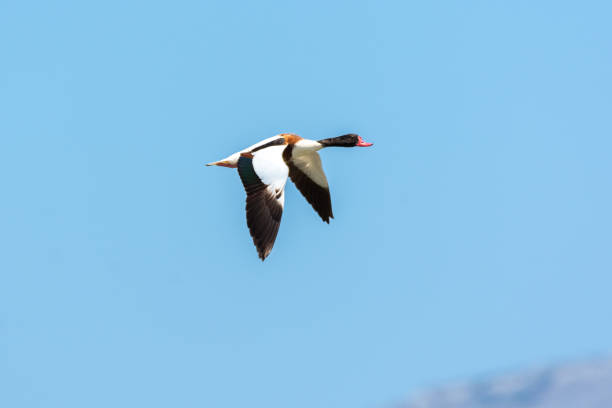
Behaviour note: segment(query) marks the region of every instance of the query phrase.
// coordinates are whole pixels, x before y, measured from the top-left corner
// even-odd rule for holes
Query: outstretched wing
[[[282,152],[285,146],[274,146],[252,153],[245,153],[239,158],[237,168],[247,194],[246,203],[246,210],[247,224],[260,258],[264,260],[269,254],[273,247],[280,225],[284,203],[284,189],[288,174],[288,168],[282,158]]]
[[[286,161],[289,168],[289,176],[301,193],[325,222],[329,223],[329,219],[333,217],[329,187],[322,165],[320,157],[317,152],[311,151],[299,151],[293,150],[293,152],[289,151],[285,154]]]

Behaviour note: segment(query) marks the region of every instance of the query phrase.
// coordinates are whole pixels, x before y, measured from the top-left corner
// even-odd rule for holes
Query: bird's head
[[[345,134],[337,137],[320,140],[318,142],[325,147],[329,147],[333,146],[338,147],[368,147],[373,145],[372,143],[368,143],[363,140],[360,135],[354,134]]]

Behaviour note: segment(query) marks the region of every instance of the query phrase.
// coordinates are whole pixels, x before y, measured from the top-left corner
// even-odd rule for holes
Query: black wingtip
[[[258,254],[258,258],[263,262],[268,257],[271,252],[272,248],[270,246],[269,248],[264,245],[253,237],[253,242],[257,251]]]
[[[261,262],[265,261],[265,260],[270,253],[272,251],[267,251],[267,254],[265,250],[258,248],[257,247],[258,253],[258,257],[263,261]]]
[[[329,224],[330,222],[330,218],[332,219],[334,218],[333,214],[330,214],[328,215],[324,213],[319,213],[319,214],[323,221]]]

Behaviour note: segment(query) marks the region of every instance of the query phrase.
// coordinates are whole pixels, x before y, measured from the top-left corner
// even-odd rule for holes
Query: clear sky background
[[[181,407],[332,408],[375,407],[399,400],[422,387],[491,372],[612,351],[612,7],[608,1],[455,1],[451,2],[303,1],[46,2],[5,0],[0,3],[0,248],[0,407]],[[292,184],[288,184],[285,213],[275,248],[264,264],[258,259],[245,223],[243,189],[235,170],[202,166],[279,132],[294,132],[314,140],[356,131],[375,146],[367,149],[328,149],[321,153],[331,188],[335,220],[324,225]]]

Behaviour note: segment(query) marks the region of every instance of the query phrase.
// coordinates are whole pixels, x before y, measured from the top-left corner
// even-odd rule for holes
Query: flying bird
[[[206,164],[209,166],[219,166],[237,169],[247,195],[246,202],[246,211],[247,223],[255,246],[262,261],[268,256],[272,249],[279,229],[284,205],[284,187],[289,176],[298,189],[323,220],[328,223],[333,216],[329,188],[318,151],[327,147],[369,147],[373,143],[366,143],[358,134],[349,134],[317,141],[305,139],[293,133],[283,133],[267,139],[218,161]]]

